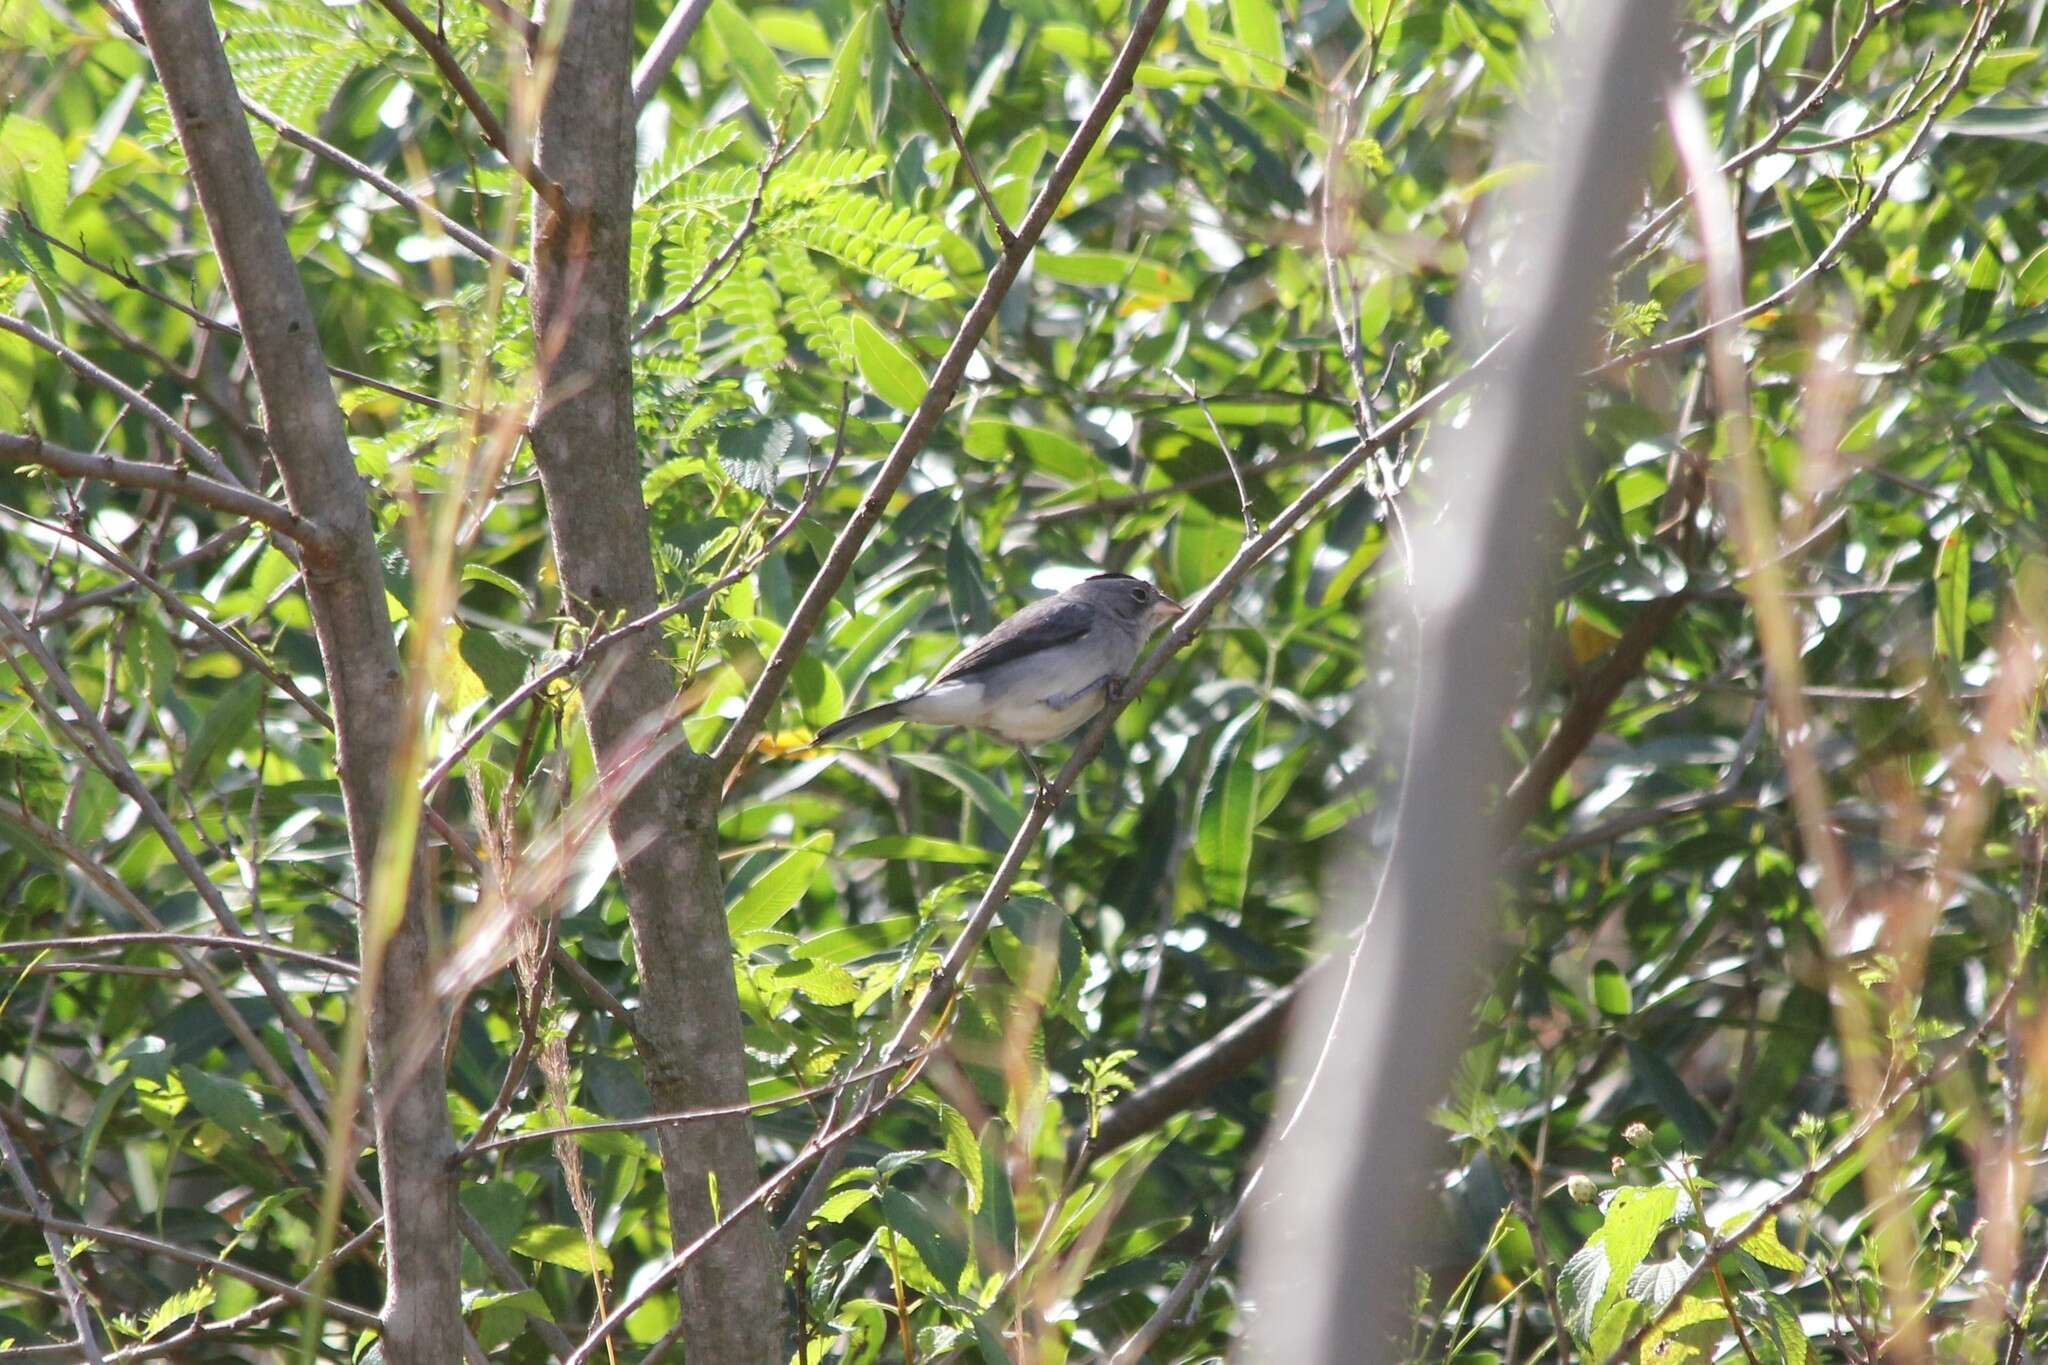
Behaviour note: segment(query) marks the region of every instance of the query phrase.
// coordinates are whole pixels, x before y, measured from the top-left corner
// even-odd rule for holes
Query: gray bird
[[[819,730],[815,742],[824,743],[899,720],[976,729],[1017,747],[1041,791],[1046,783],[1030,749],[1067,735],[1098,713],[1128,676],[1145,642],[1162,624],[1183,612],[1182,606],[1149,583],[1119,572],[1093,575],[1054,596],[1033,603],[1000,624],[946,666],[929,685],[914,694],[843,717]]]

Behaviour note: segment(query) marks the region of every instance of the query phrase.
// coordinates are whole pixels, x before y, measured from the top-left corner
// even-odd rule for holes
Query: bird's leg
[[[1111,675],[1105,679],[1103,684],[1106,703],[1113,706],[1121,704],[1129,699],[1129,678],[1117,675]]]
[[[1034,801],[1042,803],[1047,799],[1048,791],[1046,778],[1031,753],[1020,744],[1016,749],[1031,775],[1036,788]]]

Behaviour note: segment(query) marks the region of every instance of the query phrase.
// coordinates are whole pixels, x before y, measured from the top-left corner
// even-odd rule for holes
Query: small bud
[[[1567,1189],[1572,1199],[1583,1205],[1591,1204],[1598,1198],[1598,1188],[1593,1179],[1582,1173],[1575,1173],[1567,1179]]]
[[[1624,1158],[1618,1155],[1612,1158],[1610,1169],[1612,1175],[1618,1178],[1626,1172],[1626,1163]]]
[[[1638,1149],[1648,1147],[1654,1138],[1648,1126],[1638,1120],[1629,1124],[1624,1131],[1624,1139],[1631,1146]]]

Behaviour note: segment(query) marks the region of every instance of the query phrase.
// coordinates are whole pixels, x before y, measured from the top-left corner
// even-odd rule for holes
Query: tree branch
[[[69,347],[23,320],[6,314],[0,314],[0,330],[14,334],[56,357],[82,379],[105,390],[133,409],[162,431],[201,468],[222,484],[239,487],[240,482],[217,453],[200,441],[182,424],[145,396]]]
[[[380,172],[320,138],[293,125],[255,101],[244,97],[241,104],[249,113],[277,132],[280,138],[328,162],[372,186],[388,198],[435,222],[451,239],[487,263],[502,266],[513,278],[526,279],[525,265],[476,232],[451,218],[428,198],[412,194]]]
[[[427,23],[402,0],[376,0],[379,5],[414,39],[477,123],[484,138],[535,191],[545,204],[559,206],[561,189],[541,174],[530,157],[515,147],[506,128],[435,29]]]
[[[1249,1355],[1312,1365],[1372,1355],[1405,1331],[1412,1258],[1426,1241],[1436,1142],[1425,1119],[1462,1044],[1490,930],[1497,822],[1483,804],[1500,766],[1499,728],[1512,696],[1519,594],[1502,588],[1545,578],[1554,481],[1578,434],[1577,367],[1598,338],[1595,315],[1607,278],[1603,243],[1619,239],[1637,166],[1649,143],[1656,89],[1674,60],[1672,0],[1601,0],[1577,7],[1577,23],[1551,42],[1570,51],[1574,76],[1564,109],[1528,115],[1551,140],[1543,174],[1521,181],[1512,200],[1514,280],[1503,321],[1512,337],[1498,376],[1460,429],[1438,428],[1427,469],[1441,483],[1437,515],[1417,526],[1409,604],[1418,622],[1418,663],[1391,715],[1414,708],[1401,830],[1385,869],[1388,894],[1373,924],[1374,952],[1359,952],[1356,987],[1319,989],[1314,1013],[1293,1035],[1294,1074],[1307,1078],[1327,1068],[1346,1083],[1313,1087],[1267,1156],[1278,1191],[1253,1217],[1247,1296],[1269,1307],[1250,1321]]]
[[[164,465],[120,459],[110,455],[92,455],[47,443],[40,436],[0,432],[0,456],[17,464],[39,466],[68,477],[89,479],[124,487],[163,492],[265,526],[311,549],[325,546],[320,529],[290,509],[235,484],[220,482],[176,465]]]
[[[711,0],[677,0],[649,48],[632,74],[632,107],[636,113],[646,105],[665,80],[674,63],[689,43],[710,6]]]

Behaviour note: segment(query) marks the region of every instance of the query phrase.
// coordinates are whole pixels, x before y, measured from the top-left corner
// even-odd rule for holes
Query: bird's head
[[[1102,573],[1091,576],[1069,589],[1069,594],[1089,602],[1118,620],[1135,625],[1145,637],[1183,612],[1182,605],[1146,581],[1121,573]]]

